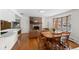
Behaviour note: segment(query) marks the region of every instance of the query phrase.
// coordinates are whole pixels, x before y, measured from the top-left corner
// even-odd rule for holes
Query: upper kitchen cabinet
[[[0,20],[5,20],[11,22],[11,21],[15,21],[15,14],[9,9],[0,9]]]
[[[10,29],[11,29],[11,22],[1,20],[1,30]]]

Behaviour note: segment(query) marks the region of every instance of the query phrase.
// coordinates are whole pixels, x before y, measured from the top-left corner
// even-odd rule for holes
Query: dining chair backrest
[[[62,34],[61,41],[65,48],[69,48],[70,50],[69,44],[69,40],[70,32],[62,32]]]
[[[61,37],[62,33],[53,33],[53,37]]]
[[[60,43],[62,33],[53,33],[53,38],[55,41]]]
[[[64,39],[69,39],[70,33],[71,32],[62,32],[62,37],[66,38]]]

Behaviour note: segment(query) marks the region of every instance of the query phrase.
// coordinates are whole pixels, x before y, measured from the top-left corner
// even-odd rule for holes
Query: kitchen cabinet
[[[12,49],[12,48],[15,44],[17,42],[18,38],[17,32],[12,32],[14,33],[8,33],[6,34],[7,36],[2,37],[4,36],[0,37],[0,50],[8,50]]]
[[[11,29],[11,23],[10,22],[1,20],[1,30],[7,29]]]

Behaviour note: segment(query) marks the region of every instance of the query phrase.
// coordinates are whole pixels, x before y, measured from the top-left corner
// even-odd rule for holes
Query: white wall
[[[52,18],[48,17],[42,17],[42,28],[52,28]]]
[[[49,28],[49,29],[53,28],[53,21],[51,17],[42,17],[42,28]]]
[[[53,20],[50,16],[48,19],[49,25],[48,24],[49,28],[49,29],[53,28]]]
[[[71,29],[72,27],[71,31],[72,33],[71,32],[71,36],[78,44],[79,42],[79,26],[78,28],[79,24],[79,10],[75,10],[72,12],[71,21]]]
[[[71,21],[70,19],[71,27],[71,33],[70,37],[73,38],[74,41],[78,43],[79,43],[79,26],[78,28],[79,24],[79,10],[72,10],[67,12],[54,16],[56,18],[57,17],[61,17],[69,15],[71,15]]]
[[[42,28],[47,28],[48,26],[48,19],[47,21],[46,17],[42,17]]]
[[[25,18],[21,18],[20,24],[22,32],[23,33],[29,33],[29,17],[23,17]]]
[[[15,21],[15,14],[9,9],[0,9],[0,20],[4,20],[8,21],[12,22],[10,21]]]
[[[29,16],[22,18],[20,22],[20,26],[21,26],[22,33],[29,33],[30,28],[29,25],[30,27],[29,21],[30,23]],[[48,17],[42,17],[42,28],[52,28],[52,19]]]
[[[29,16],[22,18],[20,22],[20,26],[21,26],[22,33],[29,33],[30,29],[30,23],[29,25],[30,19],[29,21]],[[49,22],[49,18],[45,17],[42,17],[42,28],[48,28],[49,27],[48,22]],[[50,20],[50,22],[51,22],[51,21]],[[51,24],[50,23],[50,25],[51,25]]]

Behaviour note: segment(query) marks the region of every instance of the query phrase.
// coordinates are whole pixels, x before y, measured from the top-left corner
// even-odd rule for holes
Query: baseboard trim
[[[70,40],[78,44],[79,44],[79,41],[75,40],[73,39],[75,38],[70,38]]]

